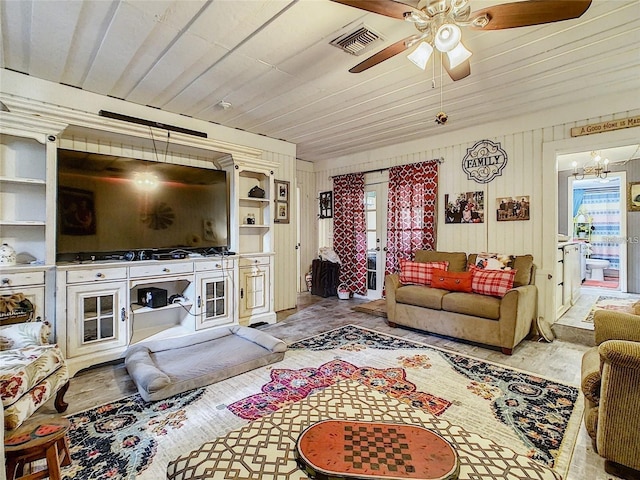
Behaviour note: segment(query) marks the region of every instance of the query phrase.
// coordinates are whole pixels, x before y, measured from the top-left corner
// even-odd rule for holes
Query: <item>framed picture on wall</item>
[[[328,218],[332,218],[333,205],[332,196],[332,191],[325,192],[321,192],[319,196],[320,218],[323,219]]]
[[[497,221],[513,221],[530,220],[530,203],[529,196],[521,195],[516,196],[498,197],[496,200],[496,205]]]
[[[288,181],[274,180],[275,192],[275,214],[274,223],[289,223],[290,219],[289,206],[289,188],[290,184]]]
[[[474,192],[467,192],[455,194],[445,194],[445,223],[449,224],[456,223],[484,223],[484,191],[476,191]]]
[[[289,181],[274,180],[276,199],[278,201],[284,201],[289,202]]]
[[[288,202],[276,201],[276,212],[275,223],[289,223],[289,206]]]
[[[68,187],[60,187],[59,192],[59,199],[60,209],[59,209],[61,233],[64,235],[74,235],[78,236],[87,235],[95,235],[96,231],[96,216],[94,204],[94,193],[91,191]]]
[[[640,182],[628,182],[628,211],[640,211]]]

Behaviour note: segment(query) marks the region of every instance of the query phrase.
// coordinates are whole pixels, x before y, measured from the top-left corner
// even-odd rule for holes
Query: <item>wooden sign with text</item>
[[[571,137],[576,137],[580,136],[606,132],[621,129],[640,126],[640,116],[635,116],[624,119],[614,120],[578,127],[571,128]]]

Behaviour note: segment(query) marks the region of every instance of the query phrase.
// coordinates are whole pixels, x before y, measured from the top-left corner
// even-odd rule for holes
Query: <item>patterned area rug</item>
[[[387,318],[386,307],[386,299],[379,299],[352,307],[354,311],[366,313],[380,317]]]
[[[634,307],[635,303],[640,302],[640,297],[631,297],[623,298],[611,296],[599,296],[587,316],[582,322],[593,323],[594,312],[599,309],[619,311],[627,313],[637,314],[637,311]]]
[[[468,357],[354,326],[346,326],[291,345],[283,361],[221,382],[158,402],[145,403],[136,395],[69,417],[72,423],[70,435],[72,465],[63,469],[64,479],[165,479],[169,462],[210,442],[225,446],[229,454],[220,458],[220,472],[205,478],[245,478],[276,479],[303,478],[296,469],[289,443],[282,443],[272,464],[261,457],[260,448],[282,435],[295,436],[295,425],[305,426],[310,418],[347,418],[408,421],[431,425],[450,441],[468,450],[467,478],[553,478],[556,473],[563,475],[569,465],[583,408],[576,388]],[[259,476],[225,476],[222,471],[233,467],[238,450],[244,465],[260,466]],[[504,474],[505,462],[514,462],[528,474],[518,477]],[[493,476],[469,476],[484,461]],[[304,408],[315,408],[313,416],[300,413]],[[481,445],[481,452],[473,452],[472,445]]]

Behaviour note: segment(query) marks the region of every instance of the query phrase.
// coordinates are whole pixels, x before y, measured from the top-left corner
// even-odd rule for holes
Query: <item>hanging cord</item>
[[[443,110],[443,70],[442,57],[442,53],[440,53],[440,112],[444,111]]]
[[[158,154],[155,139],[151,127],[149,127],[150,133],[152,139],[155,157],[156,157],[156,161],[160,163],[160,161],[158,157]],[[171,131],[167,130],[167,138],[165,150],[164,155],[164,161],[166,164],[167,157],[170,138],[170,132]]]

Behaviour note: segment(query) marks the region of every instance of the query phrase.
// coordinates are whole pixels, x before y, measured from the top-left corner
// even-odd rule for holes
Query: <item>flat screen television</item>
[[[153,253],[170,253],[176,251],[203,253],[227,250],[229,237],[229,190],[226,171],[135,159],[123,157],[59,149],[57,179],[57,219],[56,244],[58,261],[129,258],[133,255],[138,259],[152,257]]]

